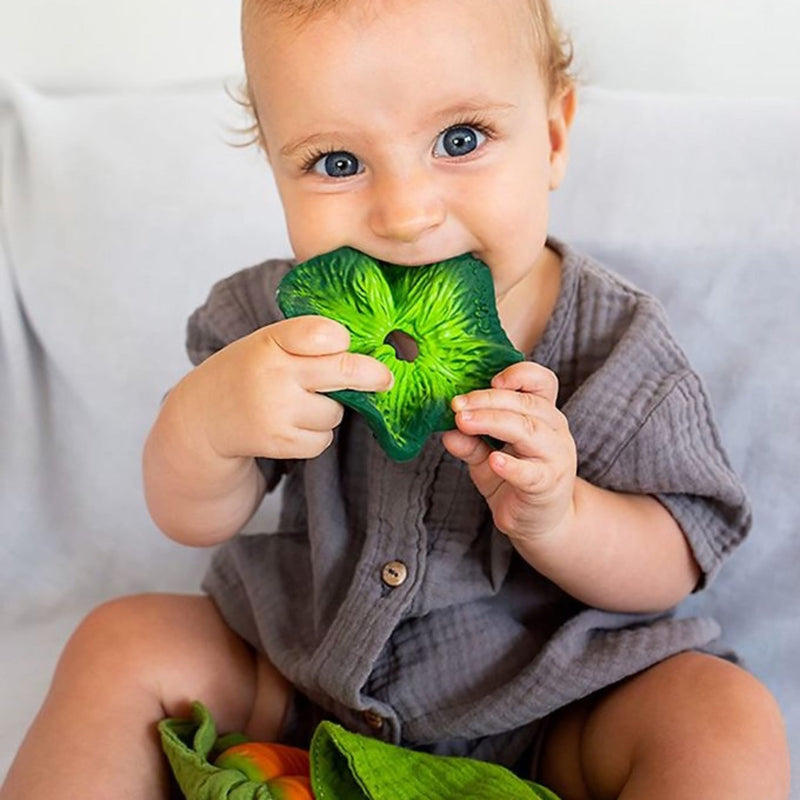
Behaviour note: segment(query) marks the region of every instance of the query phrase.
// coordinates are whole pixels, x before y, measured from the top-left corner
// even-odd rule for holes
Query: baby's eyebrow
[[[488,101],[475,100],[473,101],[459,101],[436,111],[436,113],[430,118],[437,121],[470,114],[495,113],[514,110],[517,106],[512,103],[500,103]]]
[[[328,131],[324,132],[318,132],[289,142],[280,149],[280,154],[285,157],[290,158],[300,151],[312,149],[317,145],[328,144],[332,141],[341,141],[345,139],[346,133],[337,131]]]

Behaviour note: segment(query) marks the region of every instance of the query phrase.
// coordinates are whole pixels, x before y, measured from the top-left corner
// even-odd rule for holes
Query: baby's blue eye
[[[316,161],[312,168],[314,172],[326,177],[339,178],[349,177],[357,174],[364,170],[357,157],[351,153],[344,151],[335,151],[327,154]]]
[[[457,157],[467,155],[475,150],[486,139],[486,135],[472,126],[464,125],[457,125],[444,130],[438,138],[434,150],[434,155],[438,157]]]

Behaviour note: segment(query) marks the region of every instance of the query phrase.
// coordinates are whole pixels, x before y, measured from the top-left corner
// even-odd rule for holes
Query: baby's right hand
[[[301,316],[274,323],[232,343],[203,362],[179,384],[191,418],[215,453],[223,457],[257,456],[284,459],[303,459],[316,457],[332,443],[334,429],[342,420],[343,406],[320,393],[339,390],[384,391],[391,387],[394,378],[387,367],[369,356],[348,352],[350,337],[348,330],[338,322],[319,316]]]

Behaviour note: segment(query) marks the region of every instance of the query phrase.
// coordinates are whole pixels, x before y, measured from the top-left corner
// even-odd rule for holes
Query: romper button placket
[[[401,586],[406,580],[409,573],[406,566],[403,562],[397,561],[391,561],[383,566],[381,573],[382,581],[387,585],[394,588]]]

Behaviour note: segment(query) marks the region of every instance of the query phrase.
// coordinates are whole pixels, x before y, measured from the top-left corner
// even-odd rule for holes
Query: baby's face
[[[282,200],[292,245],[299,261],[347,245],[383,260],[411,267],[470,252],[490,265],[499,297],[520,283],[542,255],[546,234],[549,191],[561,181],[566,159],[565,102],[549,100],[530,39],[525,0],[403,0],[399,2],[354,1],[338,11],[319,15],[301,25],[252,9],[245,16],[245,58],[263,139]]]

